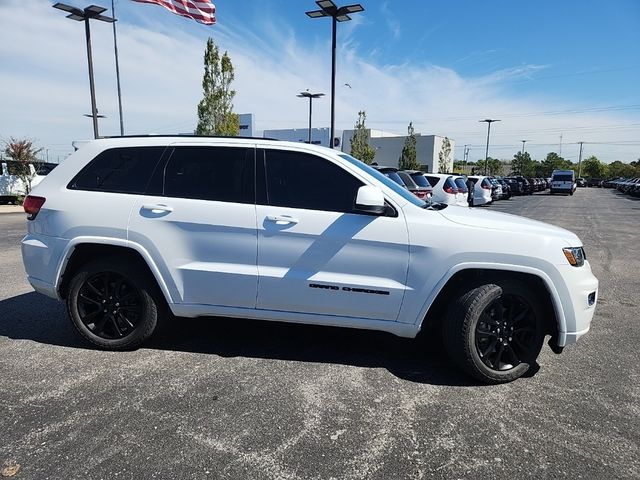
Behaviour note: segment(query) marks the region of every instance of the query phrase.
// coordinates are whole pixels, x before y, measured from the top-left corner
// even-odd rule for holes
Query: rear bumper
[[[58,299],[57,284],[58,269],[66,247],[69,242],[64,239],[43,235],[36,235],[29,233],[23,239],[21,243],[21,251],[24,265],[28,281],[37,292],[42,293],[50,297]]]

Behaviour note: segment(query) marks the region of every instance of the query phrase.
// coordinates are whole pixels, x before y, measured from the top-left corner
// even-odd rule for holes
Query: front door
[[[396,321],[405,291],[409,255],[407,227],[401,212],[395,216],[375,216],[352,213],[357,190],[364,183],[351,173],[327,159],[301,152],[268,149],[257,153],[258,189],[257,210],[258,232],[258,266],[259,280],[257,308],[262,309]]]

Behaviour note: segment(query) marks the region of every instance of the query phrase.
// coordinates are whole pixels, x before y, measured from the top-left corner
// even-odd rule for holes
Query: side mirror
[[[364,185],[359,188],[357,194],[355,202],[355,211],[358,213],[363,213],[373,215],[383,215],[386,211],[386,207],[383,193],[379,188],[368,185]]]

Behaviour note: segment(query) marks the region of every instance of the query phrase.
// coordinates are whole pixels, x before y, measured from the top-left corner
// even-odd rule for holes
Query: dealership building
[[[369,145],[376,150],[374,161],[377,165],[398,166],[402,150],[407,136],[375,129],[366,129],[367,136]],[[416,146],[417,160],[422,166],[422,170],[433,173],[440,173],[440,153],[444,154],[443,145],[447,137],[435,135],[424,135],[416,133]],[[308,143],[309,135],[309,128],[295,128],[291,129],[269,129],[263,131],[263,137],[286,141]],[[336,132],[335,147],[346,153],[350,153],[351,147],[350,141],[355,130],[345,130]],[[330,128],[311,128],[311,144],[330,146]],[[240,136],[254,136],[253,114],[242,114],[240,118]],[[449,138],[450,150],[444,171],[449,172],[453,171],[453,154],[455,147],[455,141]]]

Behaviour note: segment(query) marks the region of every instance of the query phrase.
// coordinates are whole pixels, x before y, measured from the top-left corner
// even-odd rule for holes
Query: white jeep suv
[[[80,334],[98,347],[116,350],[135,348],[152,334],[158,320],[171,313],[179,317],[225,316],[381,330],[405,337],[415,337],[425,326],[439,326],[452,361],[482,382],[501,383],[520,377],[534,364],[547,334],[556,354],[588,331],[594,313],[598,282],[591,272],[579,238],[567,230],[515,216],[424,202],[374,169],[341,152],[308,144],[241,138],[145,136],[89,141],[46,177],[25,201],[29,230],[22,242],[22,254],[29,282],[38,292],[67,302],[69,316]]]

